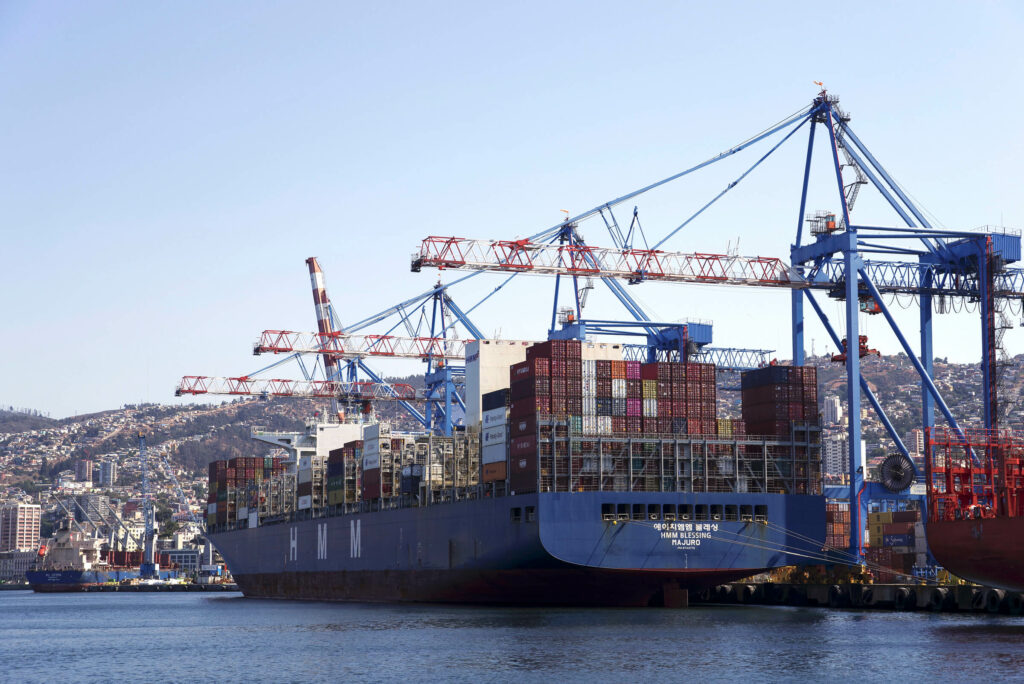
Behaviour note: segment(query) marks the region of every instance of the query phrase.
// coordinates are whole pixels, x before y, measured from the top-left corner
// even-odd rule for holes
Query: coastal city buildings
[[[0,551],[32,551],[36,549],[40,540],[41,506],[37,504],[10,503],[0,506]]]

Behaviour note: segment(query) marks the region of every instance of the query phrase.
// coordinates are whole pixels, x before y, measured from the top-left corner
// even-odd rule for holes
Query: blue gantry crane
[[[617,329],[607,321],[587,322],[581,312],[578,278],[601,278],[637,321],[636,334],[647,335],[645,350],[649,359],[673,346],[671,334],[684,340],[688,326],[667,326],[650,321],[625,288],[649,281],[791,289],[793,364],[805,363],[805,299],[841,353],[837,357],[846,365],[850,483],[845,493],[851,503],[850,553],[861,554],[866,503],[873,498],[892,498],[894,490],[906,496],[908,486],[918,476],[900,435],[862,376],[859,359],[868,351],[857,320],[861,313],[882,315],[916,369],[921,381],[923,428],[933,427],[936,407],[955,432],[963,430],[933,381],[933,305],[937,298],[978,302],[981,316],[984,422],[986,428],[997,427],[997,311],[1000,303],[1024,297],[1024,271],[1007,267],[1020,260],[1020,236],[1005,230],[960,231],[935,228],[850,128],[848,116],[839,108],[839,99],[822,90],[811,104],[742,143],[692,167],[586,211],[525,240],[480,240],[434,236],[424,239],[411,264],[414,272],[426,267],[555,276],[557,289],[562,277],[573,278],[574,320],[557,332],[552,315],[552,335],[571,336]],[[771,155],[806,126],[809,132],[796,230],[788,265],[782,259],[664,251],[661,246],[734,189]],[[782,137],[738,177],[650,247],[636,247],[637,209],[628,230],[621,229],[614,212],[616,206],[734,155],[778,133]],[[865,482],[861,455],[861,400],[862,394],[887,431],[901,459],[893,468],[903,473],[902,481],[890,481],[887,486]],[[816,130],[826,131],[830,173],[836,185],[838,211],[807,215],[807,201]],[[851,210],[863,185],[875,187],[902,222],[902,226],[860,225],[851,221]],[[915,352],[887,306],[886,295],[914,294],[920,306],[920,350]],[[587,245],[579,231],[580,222],[599,216],[611,237],[613,248],[598,248]],[[844,315],[838,325],[826,314],[817,293],[843,303]],[[804,226],[809,222],[811,239],[804,243]]]

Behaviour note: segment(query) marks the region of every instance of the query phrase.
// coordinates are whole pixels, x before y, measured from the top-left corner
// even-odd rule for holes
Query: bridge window
[[[694,519],[700,521],[704,520],[708,520],[708,506],[704,504],[697,504],[695,507]]]
[[[712,521],[721,521],[723,518],[723,506],[720,504],[714,504],[710,506],[710,516]]]
[[[608,503],[604,503],[601,508],[602,518],[603,521],[613,521],[616,519],[615,512],[615,505]]]
[[[677,518],[677,508],[675,504],[662,504],[662,516],[665,521],[675,521]]]
[[[693,514],[692,505],[688,504],[680,504],[678,507],[678,514],[679,520],[684,521],[688,521],[693,519]]]
[[[620,521],[625,521],[629,520],[629,509],[628,504],[617,504],[617,519]]]
[[[753,507],[749,505],[741,505],[740,508],[740,522],[753,522]]]
[[[641,521],[646,519],[645,510],[645,506],[642,504],[634,504],[632,507],[632,519]]]
[[[650,504],[648,507],[648,516],[647,516],[649,520],[656,521],[661,519],[661,505],[657,504]]]
[[[738,521],[738,507],[735,505],[725,505],[725,521]]]

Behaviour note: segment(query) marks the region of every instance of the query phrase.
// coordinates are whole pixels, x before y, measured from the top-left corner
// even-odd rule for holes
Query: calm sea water
[[[1024,678],[1024,618],[918,613],[851,612],[769,607],[707,607],[684,609],[546,609],[415,605],[325,604],[244,599],[235,594],[84,594],[50,595],[0,591],[0,679],[6,682],[136,681],[141,682],[314,682],[369,681],[564,682],[909,680],[924,681],[1004,681]]]

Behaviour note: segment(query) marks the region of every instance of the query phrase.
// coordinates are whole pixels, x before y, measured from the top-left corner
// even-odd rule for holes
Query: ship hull
[[[1024,518],[1007,518],[1003,517],[954,521],[929,522],[927,526],[928,545],[939,564],[957,576],[984,585],[1014,591],[1024,592]]]
[[[26,572],[26,578],[33,590],[40,593],[57,593],[86,591],[89,587],[106,584],[139,579],[139,568],[124,568],[107,570],[30,570]],[[161,579],[167,579],[174,576],[173,572],[161,571]]]
[[[396,601],[555,605],[641,606],[658,604],[679,590],[699,590],[775,567],[822,561],[821,547],[825,532],[824,501],[821,497],[756,494],[711,495],[589,492],[514,496],[310,519],[211,534],[211,537],[246,597],[352,601]],[[695,506],[711,498],[725,513],[720,520],[666,521],[651,515],[666,504]],[[766,522],[754,522],[729,513],[756,509],[766,514]],[[622,510],[628,511],[628,519],[619,519]]]

